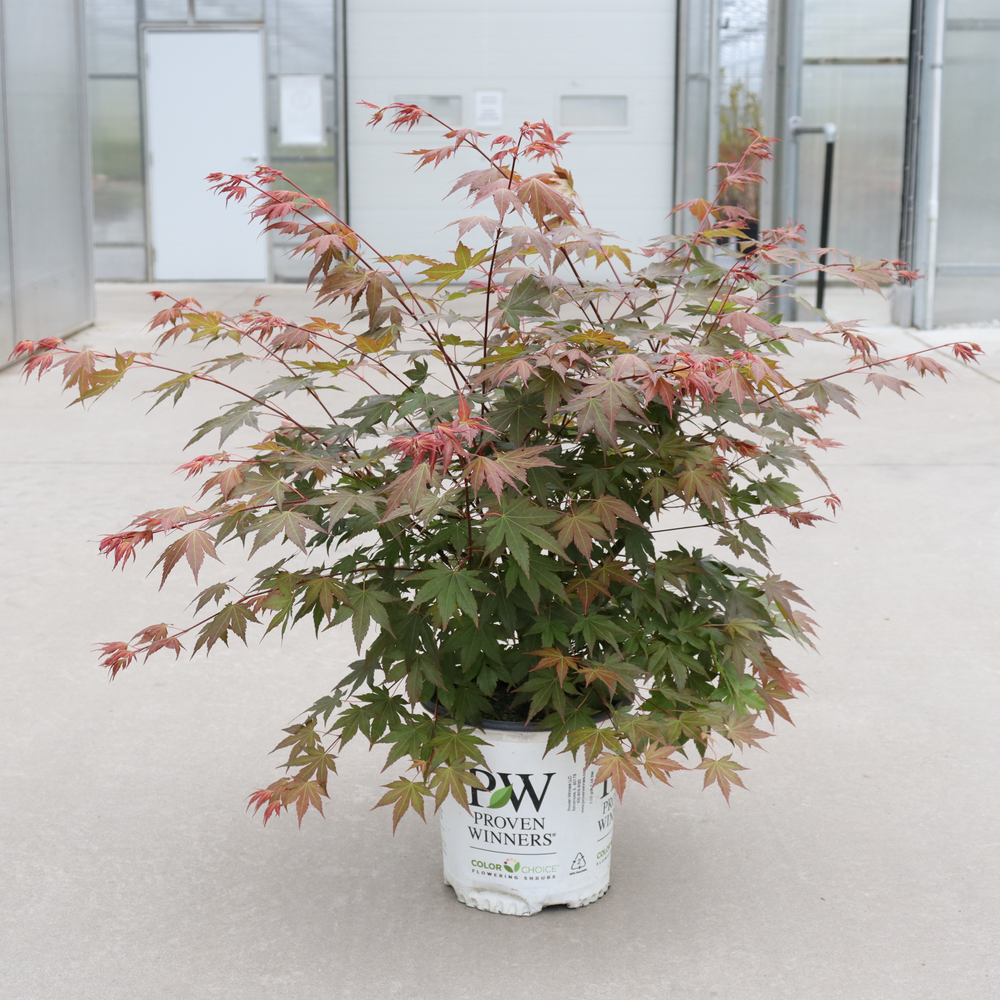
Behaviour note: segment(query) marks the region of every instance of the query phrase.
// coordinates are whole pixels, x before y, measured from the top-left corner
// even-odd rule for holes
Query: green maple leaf
[[[479,747],[483,745],[488,745],[485,740],[476,736],[474,731],[470,729],[452,729],[445,725],[432,740],[434,751],[431,763],[462,761],[467,757],[480,764],[485,765],[485,760]]]
[[[443,563],[417,574],[410,579],[426,581],[414,597],[413,608],[433,600],[438,626],[443,627],[455,614],[457,609],[462,609],[478,626],[478,608],[474,591],[488,593],[488,588],[474,571],[453,568]]]
[[[622,744],[611,729],[594,727],[572,732],[567,736],[565,752],[570,752],[576,760],[576,753],[580,748],[584,748],[585,758],[585,766],[589,767],[597,757],[606,751],[619,752],[623,750]]]
[[[256,536],[251,552],[251,556],[262,546],[273,539],[280,531],[285,537],[305,553],[305,536],[307,531],[324,533],[325,529],[316,524],[312,519],[296,510],[274,511],[262,517],[255,526]]]
[[[192,655],[205,645],[208,653],[219,640],[228,646],[228,635],[233,632],[246,644],[246,627],[248,622],[258,622],[257,618],[251,610],[242,604],[228,604],[203,626],[198,636]]]
[[[432,795],[431,790],[424,784],[401,777],[397,780],[383,786],[388,789],[386,793],[373,809],[389,805],[393,805],[393,834],[401,819],[409,809],[413,809],[426,822],[424,811],[423,797]]]
[[[371,620],[375,620],[382,628],[392,634],[389,616],[384,606],[386,602],[397,600],[395,596],[384,591],[365,586],[360,588],[351,586],[347,590],[347,602],[352,610],[352,629],[356,644],[359,651],[369,629]]]
[[[462,763],[451,765],[440,765],[433,770],[429,785],[434,790],[435,804],[435,812],[450,794],[462,808],[471,813],[468,801],[466,786],[472,787],[478,790],[485,790],[485,786],[477,776],[471,773],[474,763]]]
[[[537,300],[549,292],[534,275],[522,279],[513,285],[498,307],[502,322],[516,330],[520,330],[520,319],[526,316],[538,317],[548,315],[547,310],[537,304]]]
[[[512,503],[501,502],[499,512],[493,514],[493,520],[486,542],[487,551],[493,553],[506,546],[525,574],[529,579],[531,569],[529,543],[533,543],[539,547],[556,552],[565,557],[562,547],[551,534],[542,527],[554,521],[560,516],[557,512],[536,506],[526,499],[520,499]]]

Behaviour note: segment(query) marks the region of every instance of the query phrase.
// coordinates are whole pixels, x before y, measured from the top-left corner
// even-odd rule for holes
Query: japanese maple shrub
[[[360,657],[278,745],[289,752],[284,776],[250,798],[266,819],[286,808],[321,810],[338,751],[357,735],[386,747],[398,773],[378,805],[394,805],[394,819],[451,795],[465,807],[485,736],[475,727],[484,719],[523,720],[551,730],[550,750],[582,754],[621,795],[628,780],[666,780],[685,761],[728,796],[743,767],[723,748],[758,744],[760,716],[789,718],[786,704],[803,686],[771,648],[777,638],[810,642],[811,625],[797,588],[771,571],[761,518],[773,514],[797,527],[825,519],[808,503],[838,506],[809,450],[831,446],[819,429],[831,403],[852,410],[852,392],[822,376],[792,382],[782,374],[781,359],[804,341],[844,346],[848,357],[839,369],[901,393],[909,384],[886,372],[896,364],[944,378],[944,369],[925,352],[884,360],[871,340],[849,325],[831,324],[816,334],[781,324],[773,306],[789,271],[818,268],[797,227],[747,237],[749,217],[730,192],[760,181],[755,166],[769,157],[769,141],[752,131],[740,162],[722,164],[719,199],[679,206],[695,230],[632,251],[589,223],[561,157],[567,139],[540,122],[494,138],[441,124],[448,144],[414,152],[419,168],[461,155],[478,160],[456,183],[479,213],[455,222],[459,241],[451,260],[385,254],[274,168],[210,178],[227,200],[253,199],[252,214],[310,256],[318,305],[346,303],[349,319],[293,322],[254,306],[233,317],[172,296],[152,321],[160,347],[181,337],[221,351],[188,369],[173,368],[156,353],[73,350],[57,339],[17,345],[29,373],[57,367],[80,401],[96,399],[141,368],[165,371],[154,405],[206,383],[233,389],[233,403],[196,429],[191,444],[218,430],[221,448],[237,430],[265,425],[257,444],[194,458],[180,468],[203,478],[201,506],[151,510],[99,545],[120,566],[151,542],[172,538],[158,557],[164,580],[183,559],[196,575],[222,542],[252,540],[251,554],[275,539],[294,550],[257,575],[248,593],[219,582],[201,591],[191,626],[150,625],[127,642],[104,643],[103,662],[113,675],[158,651],[207,650],[254,625],[283,630],[303,620],[320,632],[349,621]],[[824,269],[867,289],[910,276],[901,261],[838,260]],[[433,116],[411,104],[374,110],[373,125],[389,113],[395,130]],[[692,524],[715,532],[711,551],[675,544]],[[261,370],[256,391],[227,384],[223,370]],[[361,400],[338,413],[335,385],[363,385]],[[794,473],[803,468],[820,477],[822,494],[805,499]],[[959,343],[953,353],[969,361],[980,349]]]

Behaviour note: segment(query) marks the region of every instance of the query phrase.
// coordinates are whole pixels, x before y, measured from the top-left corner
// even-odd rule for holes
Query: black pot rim
[[[481,719],[477,726],[471,727],[486,730],[513,732],[552,732],[552,727],[543,727],[534,723],[522,723],[504,720],[486,719]],[[451,720],[451,716],[447,714],[443,706],[436,702],[427,701],[420,703],[422,708],[432,716],[446,721]],[[594,723],[600,723],[605,721],[610,717],[608,713],[601,713],[593,717]],[[623,707],[631,704],[631,699],[620,703]]]

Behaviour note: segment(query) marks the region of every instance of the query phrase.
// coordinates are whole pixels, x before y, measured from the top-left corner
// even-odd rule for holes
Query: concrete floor
[[[385,810],[372,813],[382,759],[353,745],[333,785],[327,820],[262,824],[243,812],[247,793],[271,780],[278,730],[331,685],[354,651],[344,635],[296,633],[187,660],[154,659],[109,684],[91,647],[165,618],[181,621],[193,588],[180,574],[159,593],[140,567],[113,574],[94,541],[144,510],[192,499],[175,468],[189,428],[216,405],[196,398],[144,418],[127,390],[92,407],[67,409],[54,380],[24,386],[13,369],[0,374],[0,418],[9,443],[0,490],[3,649],[0,712],[0,999],[5,1000],[238,1000],[303,995],[327,1000],[577,998],[792,1000],[983,1000],[1000,996],[1000,789],[997,567],[1000,562],[1000,329],[938,332],[936,340],[977,338],[991,353],[980,371],[958,371],[950,385],[921,383],[922,396],[905,401],[862,391],[864,420],[835,416],[828,434],[850,446],[827,454],[824,465],[845,506],[835,522],[796,532],[771,523],[778,572],[801,585],[822,627],[820,654],[788,651],[811,691],[764,751],[747,754],[749,792],[735,790],[730,808],[694,774],[682,774],[673,790],[631,790],[619,815],[611,892],[590,908],[517,919],[466,909],[442,883],[436,824],[404,823],[394,840]],[[75,342],[140,349],[152,341],[140,328],[152,309],[133,286],[99,289],[100,324]],[[200,290],[204,301],[228,310],[254,297],[250,288],[215,286]],[[833,311],[886,322],[881,306],[836,292]],[[274,288],[274,310],[309,313],[299,288]],[[875,333],[899,353],[919,346],[905,331],[877,326]]]

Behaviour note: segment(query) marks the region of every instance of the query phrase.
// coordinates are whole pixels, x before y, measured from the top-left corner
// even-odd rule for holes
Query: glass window
[[[93,170],[94,215],[93,228],[95,243],[144,243],[145,237],[143,175],[138,81],[133,79],[99,79],[90,80],[89,97]]]
[[[195,0],[194,7],[196,20],[211,22],[254,22],[263,20],[263,0]]]
[[[137,55],[136,0],[85,0],[88,71],[93,74],[135,74],[138,69]]]
[[[1000,189],[996,183],[996,165],[1000,158],[1000,134],[993,125],[1000,96],[1000,77],[997,72],[997,53],[1000,46],[1000,18],[995,4],[966,0],[953,0],[949,3],[943,90],[940,178],[940,210],[937,257],[939,268],[936,287],[935,322],[939,324],[981,320],[997,316],[1000,284],[1000,243],[983,235],[991,231],[991,222],[1000,216]]]
[[[910,0],[839,0],[835,5],[821,0],[806,0],[804,8],[804,63],[802,85],[802,117],[805,125],[837,124],[839,134],[835,154],[830,244],[866,258],[880,257],[895,258],[898,254],[903,149],[905,125]],[[799,220],[807,226],[807,242],[818,243],[825,147],[821,133],[800,136]]]
[[[147,21],[176,21],[187,22],[189,14],[189,8],[187,0],[143,0],[143,19]]]
[[[564,127],[587,128],[623,128],[628,126],[628,102],[626,96],[607,96],[603,95],[585,96],[572,95],[560,97],[560,125]]]

